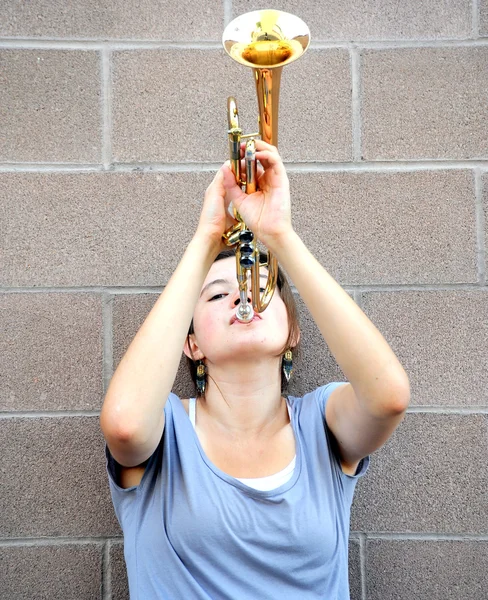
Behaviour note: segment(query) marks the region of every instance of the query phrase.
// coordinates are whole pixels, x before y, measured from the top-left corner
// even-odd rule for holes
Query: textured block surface
[[[2,567],[2,597],[6,600],[29,600],[35,598],[41,600],[102,600],[101,590],[102,548],[101,544],[86,543],[80,544],[68,543],[70,544],[29,546],[0,546],[0,563]]]
[[[367,582],[368,600],[396,600],[400,598],[429,598],[429,600],[472,600],[485,598],[488,587],[488,546],[486,541],[412,540],[367,540]]]
[[[360,553],[360,545],[359,540],[349,539],[349,578],[350,600],[362,600],[361,587],[361,576]]]
[[[469,2],[461,0],[443,0],[435,2],[419,2],[415,0],[406,0],[400,3],[389,0],[333,0],[327,3],[313,2],[298,3],[293,0],[270,0],[264,5],[258,0],[234,0],[232,4],[234,16],[253,10],[258,10],[263,8],[284,10],[298,16],[307,23],[311,31],[312,40],[339,40],[348,41],[352,40],[431,39],[453,39],[471,35],[471,10]]]
[[[124,556],[124,549],[123,542],[111,542],[110,547],[110,570],[111,592],[111,600],[129,600],[129,595],[127,573]]]
[[[86,537],[120,535],[120,530],[111,501],[105,463],[104,444],[98,417],[46,417],[42,418],[13,418],[0,420],[0,454],[2,458],[1,487],[9,492],[0,496],[0,537],[6,538],[45,537]]]
[[[113,58],[113,155],[115,162],[191,162],[195,161],[212,162],[225,162],[227,155],[227,127],[226,106],[227,96],[235,94],[251,102],[251,73],[234,63],[222,50],[203,50],[181,49],[114,52]],[[243,104],[241,114],[246,114]],[[247,89],[242,85],[247,81]]]
[[[34,50],[16,50],[2,48],[0,52],[0,103],[2,110],[0,121],[0,162],[72,162],[81,163],[100,162],[102,142],[102,117],[101,104],[100,57],[97,52],[87,51],[38,49]]]
[[[488,0],[479,0],[479,19],[480,35],[484,36],[488,35]]]
[[[73,410],[95,410],[100,408],[102,403],[102,309],[100,297],[91,294],[19,293],[0,294],[0,371],[4,374],[0,379],[0,410],[11,411]]]
[[[206,188],[213,177],[213,172],[201,173],[148,173],[144,174],[84,173],[77,174],[61,173],[8,173],[0,174],[0,210],[7,210],[9,227],[0,243],[5,258],[0,264],[0,283],[11,286],[160,285],[165,283],[176,266],[196,228]]]
[[[278,147],[283,160],[296,162],[307,161],[352,161],[352,102],[350,60],[349,53],[339,49],[319,50],[311,49],[296,62],[283,68],[280,96],[279,121],[278,129],[279,135]],[[257,109],[253,108],[253,115],[257,115]]]
[[[312,317],[300,296],[295,296],[298,309],[301,334],[299,351],[294,353],[293,365],[294,369],[287,391],[290,395],[300,397],[314,389],[333,381],[346,381],[345,377],[330,351]]]
[[[3,239],[5,260],[0,264],[0,281],[5,285],[164,285],[177,264],[196,227],[205,190],[213,173],[92,173],[76,174],[1,173],[0,207],[7,209],[9,227]],[[477,281],[474,185],[472,173],[461,170],[391,173],[291,173],[293,221],[296,229],[319,260],[342,284],[407,283],[468,283]]]
[[[27,3],[17,0],[9,0],[0,6],[0,35],[6,36],[64,38],[115,38],[157,40],[217,40],[223,27],[223,3],[218,0],[210,0],[197,5],[186,0],[181,1],[167,0],[163,2],[155,0],[147,0],[135,3],[122,0],[85,0],[81,2],[65,2],[61,0],[34,0]]]
[[[488,527],[487,498],[488,474],[484,466],[488,459],[488,448],[486,444],[487,426],[487,415],[425,414],[408,414],[388,442],[379,450],[373,454],[368,474],[358,484],[351,519],[351,529],[369,532],[469,533],[486,534]]]
[[[258,112],[256,94],[251,70],[236,63],[222,51],[181,49],[115,52],[113,58],[113,154],[115,162],[224,162],[228,157],[226,104],[228,96],[235,96],[238,103],[241,127],[245,133],[256,132]],[[298,61],[284,68],[281,83],[278,133],[280,150],[284,160],[350,160],[352,151],[350,71],[348,53],[343,50],[318,50],[309,52]]]
[[[135,295],[117,295],[112,299],[113,322],[113,353],[114,373],[127,349],[141,327],[159,297],[159,294],[139,294]],[[188,398],[194,396],[196,391],[192,383],[191,378],[186,366],[186,358],[183,354],[183,347],[180,365],[172,391],[182,398]],[[161,338],[161,347],[165,340]]]
[[[363,294],[361,305],[364,311],[382,333],[396,354],[409,376],[411,388],[411,405],[458,406],[488,406],[488,358],[486,350],[486,341],[488,337],[488,294],[484,291],[425,291],[384,292]]]
[[[482,204],[484,217],[483,221],[484,231],[484,243],[485,249],[488,248],[488,173],[484,172],[482,176],[481,184],[482,188]],[[484,263],[485,272],[488,272],[488,255],[485,250],[484,260],[485,264]],[[480,262],[484,261],[482,254],[480,257]]]
[[[484,47],[445,48],[409,48],[385,50],[364,50],[361,55],[362,77],[362,155],[365,160],[436,159],[471,159],[488,157],[488,137],[486,133],[486,122],[488,118],[488,105],[486,101],[486,83],[488,76],[488,48]]]
[[[384,284],[458,283],[477,282],[475,196],[473,175],[469,170],[436,171],[339,173],[290,173],[293,225],[314,255],[341,284]]]

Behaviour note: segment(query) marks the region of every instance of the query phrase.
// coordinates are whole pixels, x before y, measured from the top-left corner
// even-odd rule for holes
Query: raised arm
[[[228,169],[221,168],[207,190],[198,228],[170,280],[125,353],[112,378],[103,403],[100,418],[100,425],[112,455],[122,465],[128,467],[139,465],[150,457],[160,441],[164,426],[164,407],[174,382],[181,357],[184,343],[192,317],[194,308],[204,280],[213,261],[222,248],[221,235],[231,221],[227,208],[228,202],[225,198],[225,187],[232,176]]]
[[[334,389],[326,405],[327,424],[337,441],[343,469],[350,474],[354,473],[360,459],[370,454],[385,443],[400,423],[408,406],[410,393],[407,375],[397,358],[380,332],[351,298],[315,259],[295,233],[291,233],[286,242],[273,248],[278,259],[289,275],[313,317],[334,357],[350,383]]]
[[[343,464],[354,466],[362,458],[383,445],[402,419],[408,405],[410,393],[408,377],[399,361],[380,332],[344,290],[310,253],[291,225],[288,179],[276,148],[259,141],[257,157],[266,167],[259,185],[264,192],[253,197],[237,196],[233,201],[240,213],[260,239],[275,255],[290,277],[308,308],[331,352],[350,383],[333,391],[327,403],[327,423],[338,442]]]

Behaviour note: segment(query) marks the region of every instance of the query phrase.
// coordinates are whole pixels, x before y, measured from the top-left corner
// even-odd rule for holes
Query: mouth
[[[236,314],[233,315],[230,321],[230,325],[236,323],[244,325],[246,325],[255,321],[260,320],[262,319],[260,315],[256,312],[253,317],[250,321],[246,322],[241,322],[243,321],[238,320]]]

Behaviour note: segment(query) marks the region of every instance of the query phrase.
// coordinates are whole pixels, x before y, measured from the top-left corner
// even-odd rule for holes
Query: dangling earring
[[[293,367],[292,352],[289,348],[285,353],[283,357],[282,364],[283,372],[287,382],[289,382],[292,373]]]
[[[199,395],[203,395],[205,391],[206,383],[205,363],[201,360],[197,361],[196,378],[197,392],[198,390]]]

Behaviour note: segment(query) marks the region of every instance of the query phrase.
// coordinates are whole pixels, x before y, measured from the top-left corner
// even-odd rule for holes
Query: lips
[[[255,313],[253,318],[251,321],[247,322],[243,322],[238,320],[236,314],[233,315],[230,321],[230,325],[234,324],[236,322],[242,324],[247,324],[252,322],[256,320],[261,320],[261,316],[260,318],[259,314]]]

